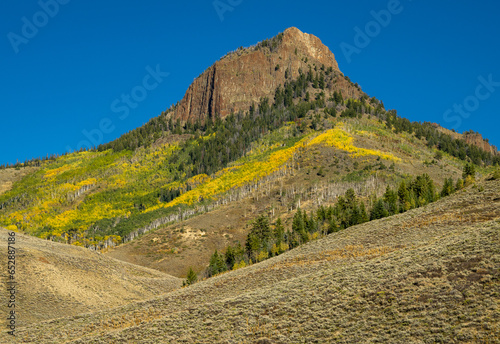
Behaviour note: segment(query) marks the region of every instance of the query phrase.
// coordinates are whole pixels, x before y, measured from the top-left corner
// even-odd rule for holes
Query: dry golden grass
[[[229,272],[150,300],[119,307],[113,310],[55,320],[19,329],[19,341],[25,343],[219,343],[482,343],[500,343],[500,180],[483,183],[484,190],[470,188],[434,204],[399,215],[353,227],[312,242],[278,256],[254,265]]]
[[[56,243],[16,233],[16,274],[18,291],[16,295],[18,307],[16,310],[19,315],[17,326],[26,326],[46,320],[100,310],[109,309],[136,301],[147,299],[180,287],[182,280],[154,270],[126,263],[80,247]],[[7,231],[0,227],[0,263],[2,267],[7,267]],[[8,310],[5,298],[6,294],[1,292],[0,314],[7,314]],[[0,323],[3,327],[4,322],[3,317]],[[6,276],[2,273],[2,281]]]
[[[5,170],[0,170],[0,194],[1,194],[11,189],[13,184],[24,176],[30,174],[38,169],[35,167],[25,167],[27,168],[22,168],[18,170],[13,168],[3,169]]]

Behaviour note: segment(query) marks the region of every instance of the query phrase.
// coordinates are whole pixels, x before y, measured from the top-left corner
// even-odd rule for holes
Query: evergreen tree
[[[474,164],[467,162],[463,169],[462,179],[466,180],[468,176],[472,176],[471,177],[474,181],[475,177],[475,168]]]
[[[447,180],[446,178],[441,191],[440,194],[441,197],[445,197],[452,194],[454,190],[453,182],[452,178],[448,178]]]
[[[410,209],[411,207],[411,203],[410,194],[406,184],[405,181],[402,181],[399,186],[398,191],[399,210],[401,213],[406,211]]]
[[[397,204],[398,195],[387,185],[386,190],[383,196],[383,199],[389,216],[397,213],[398,209]]]
[[[273,234],[269,225],[268,217],[261,215],[253,222],[251,230],[247,237],[246,246],[246,250],[249,258],[256,258],[260,251],[268,251],[268,247]]]
[[[302,213],[300,209],[301,208],[298,208],[294,216],[292,224],[292,231],[298,233],[303,231],[304,229],[304,223]]]
[[[360,220],[362,221],[358,223],[364,223],[369,221],[369,217],[366,210],[365,205],[363,202],[360,202]]]
[[[255,258],[257,253],[259,252],[261,246],[261,241],[257,235],[253,233],[249,233],[247,236],[247,241],[246,239],[245,247],[247,255],[250,259],[253,257]]]
[[[224,255],[220,254],[219,255],[216,249],[214,253],[211,257],[208,271],[209,277],[216,275],[227,270],[227,267],[225,263],[225,259]]]
[[[382,199],[378,199],[374,205],[374,206],[371,211],[370,216],[370,220],[374,220],[383,218],[388,216],[388,213],[384,206],[384,203]]]
[[[186,281],[185,281],[184,285],[189,285],[194,284],[197,280],[197,275],[191,267],[190,267],[188,272]]]
[[[282,224],[281,218],[278,218],[276,222],[275,228],[274,231],[274,237],[276,241],[276,244],[279,248],[280,244],[284,241],[284,236],[285,232],[284,227]]]
[[[349,226],[353,226],[362,223],[362,218],[360,210],[357,204],[355,202],[352,207],[350,212],[349,221]]]
[[[336,221],[334,217],[332,217],[329,222],[328,225],[328,234],[330,234],[339,231],[339,228]]]
[[[258,236],[260,240],[264,242],[269,240],[272,234],[268,219],[265,215],[261,215],[254,221],[251,232]]]
[[[235,253],[232,247],[230,246],[227,247],[225,254],[225,262],[229,270],[230,268],[230,271],[233,267],[235,263]]]
[[[319,80],[319,88],[323,90],[325,89],[325,79],[323,73],[321,73]]]

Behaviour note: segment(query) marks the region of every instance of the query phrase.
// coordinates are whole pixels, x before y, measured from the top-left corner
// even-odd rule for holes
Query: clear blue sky
[[[0,163],[15,162],[52,153],[63,153],[68,147],[75,148],[86,139],[83,130],[93,134],[97,128],[104,135],[93,135],[95,142],[107,142],[144,123],[181,99],[192,80],[227,52],[271,37],[291,26],[316,35],[335,53],[341,70],[369,94],[383,100],[387,108],[397,109],[399,114],[412,120],[437,122],[461,132],[472,129],[481,133],[493,143],[500,147],[500,67],[500,25],[498,19],[500,5],[499,1],[401,0],[398,6],[392,1],[294,1],[232,0],[176,1],[154,0],[132,1],[59,0],[57,9],[53,0],[26,1],[5,0],[0,3],[0,92],[1,134]],[[373,11],[378,12],[392,9],[391,18],[383,17],[384,25],[374,23]],[[137,101],[126,105],[121,97],[134,91]],[[363,34],[370,33],[369,41],[355,40],[357,26]],[[145,77],[158,67],[161,74],[146,80],[147,90],[142,86]],[[357,51],[349,55],[342,53],[348,44]],[[462,105],[462,112],[454,108],[454,104]]]

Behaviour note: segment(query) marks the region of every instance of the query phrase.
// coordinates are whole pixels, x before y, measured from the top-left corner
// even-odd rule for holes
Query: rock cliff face
[[[209,68],[197,78],[189,88],[173,114],[173,118],[180,118],[182,122],[204,119],[206,115],[212,116],[217,114],[224,118],[232,112],[244,111],[248,110],[252,103],[258,104],[262,97],[268,97],[272,101],[277,86],[284,84],[288,75],[288,80],[298,77],[300,68],[305,72],[309,71],[309,66],[319,68],[323,65],[342,76],[333,53],[317,37],[302,32],[296,28],[290,28],[270,41],[265,41],[256,46],[245,49],[241,49],[227,55]],[[343,78],[338,78],[334,89],[343,89],[348,96],[358,95],[359,91]]]
[[[442,127],[436,123],[432,123],[433,126],[442,132],[451,136],[455,139],[464,140],[466,143],[474,145],[485,151],[495,155],[500,154],[496,146],[489,144],[489,141],[483,138],[481,134],[471,131],[465,132],[462,134]]]
[[[443,127],[436,123],[431,124],[440,131],[444,133],[449,135],[455,139],[464,141],[469,144],[474,145],[480,148],[486,152],[493,154],[500,154],[496,146],[490,145],[489,140],[484,139],[482,135],[473,131],[467,131],[462,134],[450,130]]]
[[[462,134],[462,139],[469,144],[473,144],[487,152],[491,153],[492,154],[498,154],[498,152],[497,147],[489,144],[489,142],[484,139],[481,134],[477,133],[465,132],[466,133]]]

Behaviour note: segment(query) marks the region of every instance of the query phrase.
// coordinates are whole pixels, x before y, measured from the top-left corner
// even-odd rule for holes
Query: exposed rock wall
[[[497,147],[489,144],[489,142],[484,139],[481,134],[477,133],[469,133],[467,132],[462,135],[462,138],[466,143],[475,145],[483,150],[492,154],[498,154],[498,152]]]
[[[440,131],[444,133],[449,135],[455,139],[462,140],[469,144],[475,145],[483,150],[492,154],[499,154],[498,150],[496,146],[490,144],[487,140],[483,138],[481,134],[471,131],[465,132],[462,134],[442,127],[436,123],[431,124]]]
[[[252,48],[242,49],[230,54],[218,61],[203,73],[193,82],[180,102],[173,115],[174,118],[179,118],[184,122],[199,119],[203,120],[206,115],[213,116],[217,114],[224,118],[232,112],[244,111],[248,110],[252,103],[258,104],[262,97],[268,97],[272,102],[277,85],[283,85],[286,80],[285,76],[287,69],[289,80],[299,77],[299,68],[305,73],[309,70],[309,65],[319,68],[323,65],[327,68],[331,67],[333,71],[341,74],[333,53],[317,37],[302,32],[296,28],[289,28],[283,32],[281,41],[276,50]],[[340,76],[335,86],[338,89],[346,89],[345,96],[357,95],[358,90]]]

